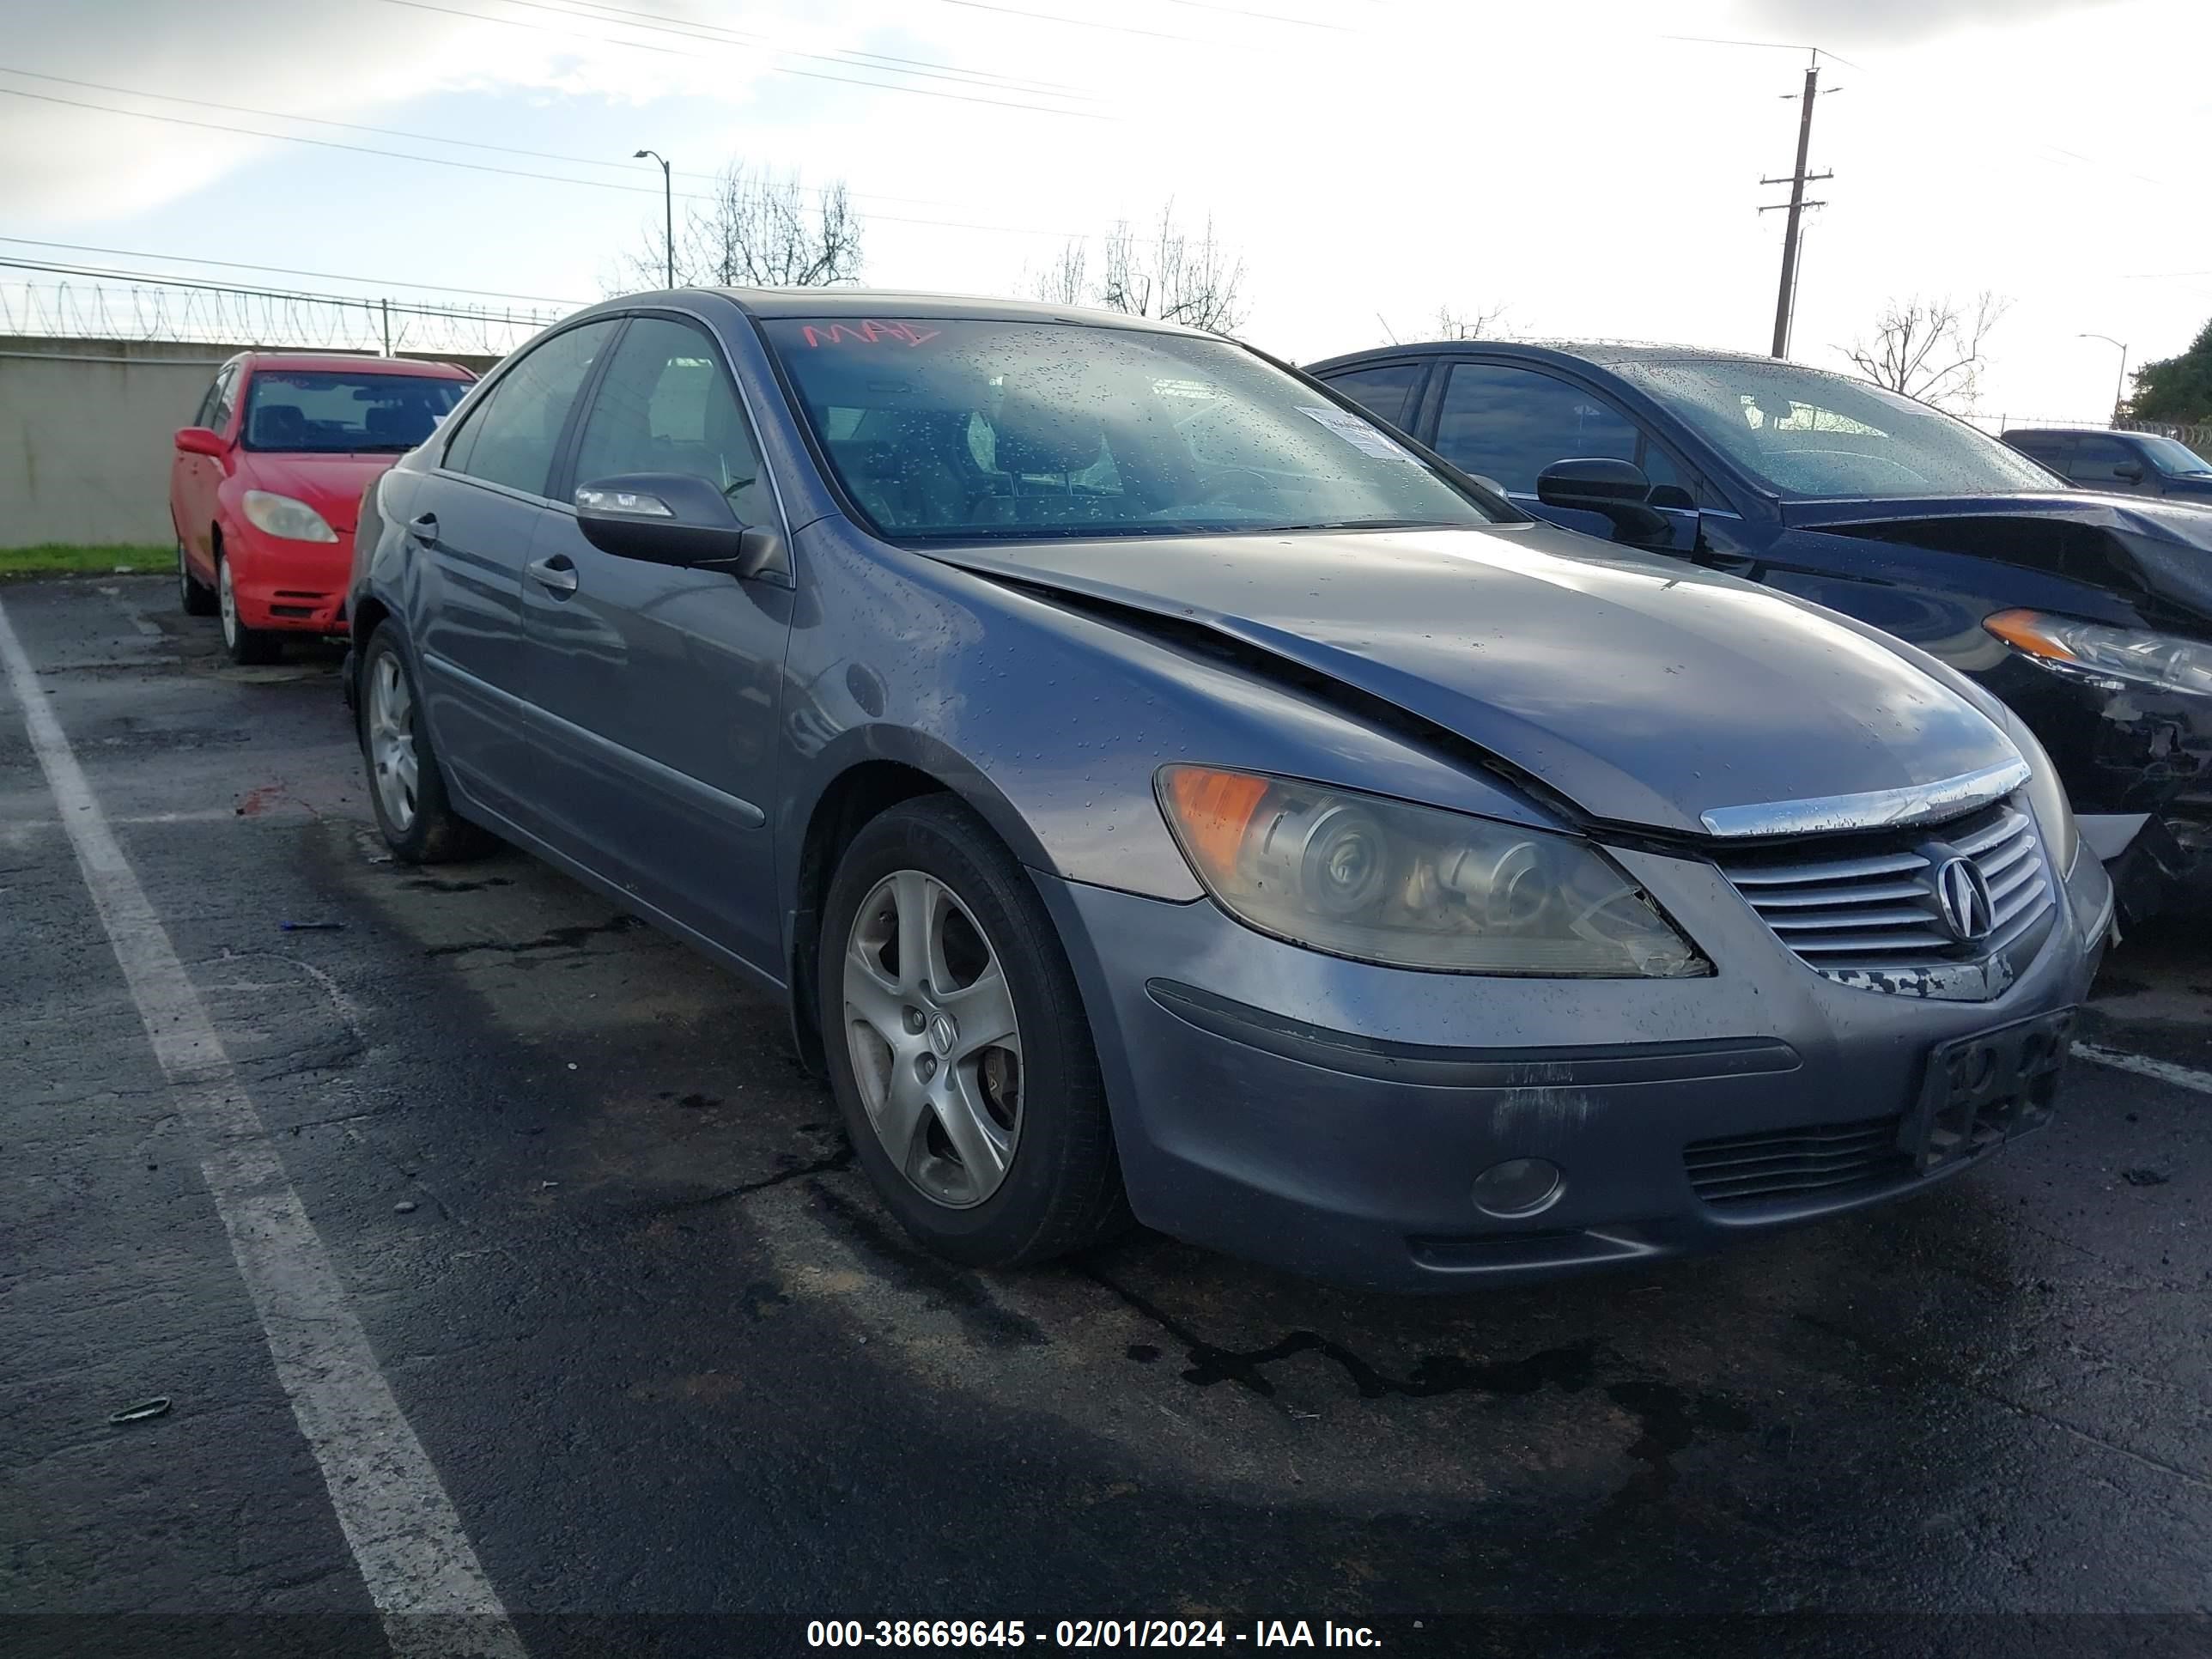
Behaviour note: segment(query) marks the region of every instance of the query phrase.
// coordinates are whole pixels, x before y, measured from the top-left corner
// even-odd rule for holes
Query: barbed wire
[[[419,354],[440,352],[501,356],[564,314],[560,310],[256,289],[170,277],[0,259],[0,333],[27,337]]]

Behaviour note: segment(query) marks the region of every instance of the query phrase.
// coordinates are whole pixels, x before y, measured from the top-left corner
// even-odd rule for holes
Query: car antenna
[[[1378,310],[1376,313],[1378,322],[1382,326],[1391,344],[1395,346],[1399,343],[1395,334],[1391,330],[1382,314]]]

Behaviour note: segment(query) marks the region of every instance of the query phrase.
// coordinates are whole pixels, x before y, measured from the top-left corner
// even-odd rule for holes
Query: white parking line
[[[2072,1055],[2103,1066],[2138,1074],[2201,1093],[2212,1095],[2212,1073],[2154,1059],[2077,1041],[2071,1045]]]
[[[337,1517],[396,1653],[430,1659],[473,1654],[522,1659],[524,1650],[425,1451],[399,1409],[330,1261],[165,929],[113,836],[5,611],[0,605],[0,659],[90,892],[162,1071],[205,1153],[201,1167],[296,1419],[325,1480]]]

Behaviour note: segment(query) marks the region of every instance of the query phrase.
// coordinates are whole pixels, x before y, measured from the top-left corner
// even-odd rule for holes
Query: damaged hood
[[[2021,532],[2012,526],[2033,525],[2039,538],[2058,530],[2095,554],[2123,582],[2130,574],[2152,593],[2196,614],[2212,630],[2212,501],[2202,504],[2087,490],[2056,489],[2045,493],[1935,498],[1864,499],[1784,502],[1783,521],[1792,527],[1836,532],[2001,558]],[[2076,571],[2098,568],[2094,559],[2071,562]]]
[[[1924,786],[2016,761],[2011,742],[1970,702],[1869,638],[1749,584],[1533,524],[1490,529],[1135,538],[931,550],[932,557],[979,573],[1200,627],[1372,696],[1458,735],[1555,791],[1593,818],[1700,835],[1707,811]]]

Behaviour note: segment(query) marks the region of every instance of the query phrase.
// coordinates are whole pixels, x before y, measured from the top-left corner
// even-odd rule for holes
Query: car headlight
[[[314,508],[298,500],[274,493],[248,489],[242,497],[243,512],[248,521],[268,535],[282,538],[319,543],[332,543],[338,539],[329,524]]]
[[[1592,845],[1563,836],[1354,792],[1248,773],[1176,764],[1161,769],[1158,790],[1164,815],[1200,880],[1216,900],[1247,925],[1302,945],[1365,962],[1438,971],[1527,976],[1675,977],[1708,974],[1711,966],[1626,875]]]
[[[2009,610],[1989,617],[1983,624],[1989,632],[2030,655],[2123,679],[2169,690],[2212,694],[2212,643],[2151,632],[2122,629],[2029,610]]]
[[[2008,711],[2007,732],[2030,767],[2030,776],[2025,787],[2034,818],[2062,879],[2071,872],[2081,840],[2069,798],[2051,757],[2022,721]]]

